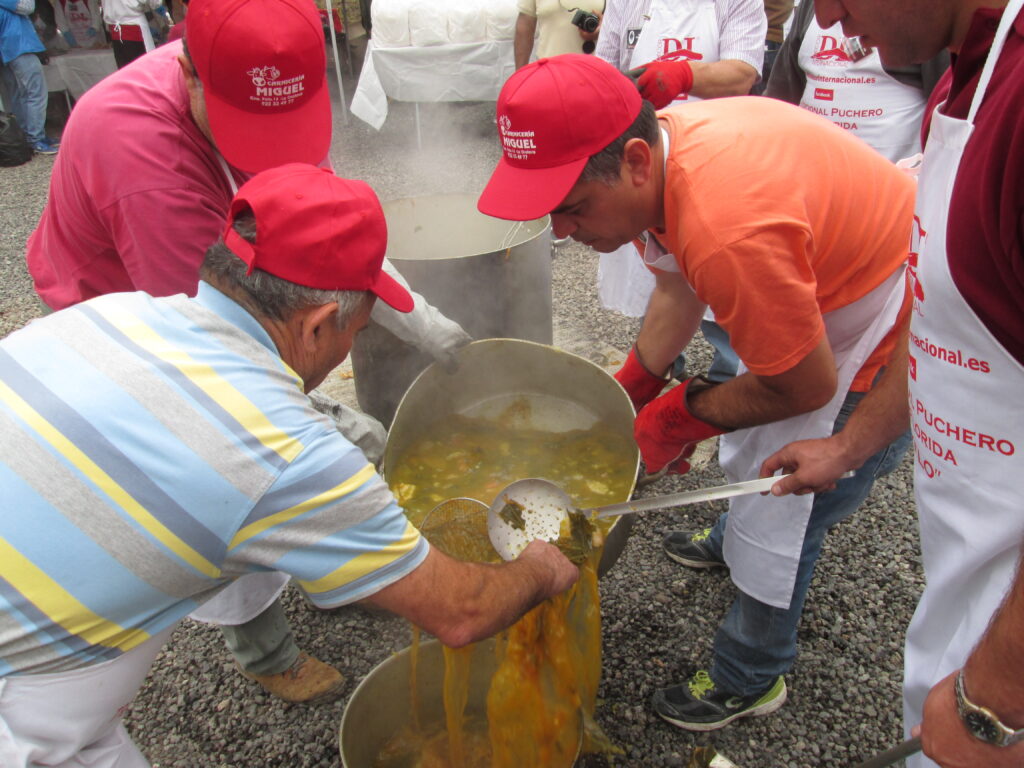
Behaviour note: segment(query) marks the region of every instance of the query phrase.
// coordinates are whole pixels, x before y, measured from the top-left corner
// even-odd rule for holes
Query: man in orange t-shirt
[[[628,79],[600,60],[573,55],[539,61],[514,73],[500,93],[497,114],[504,155],[477,204],[482,212],[505,219],[529,220],[551,213],[553,231],[607,253],[634,239],[657,281],[640,334],[617,378],[636,406],[635,436],[648,470],[688,471],[687,461],[698,441],[721,434],[719,459],[729,481],[754,479],[762,462],[779,444],[840,429],[880,372],[906,323],[904,271],[913,206],[913,182],[868,146],[826,120],[788,104],[751,97],[714,100],[656,114]],[[711,669],[694,671],[686,682],[656,692],[653,705],[660,716],[681,728],[703,731],[721,727],[739,717],[770,713],[786,701],[784,678],[796,657],[796,627],[825,533],[861,505],[875,478],[895,467],[910,441],[904,434],[823,495],[735,498],[713,529],[670,534],[664,545],[669,558],[695,568],[727,566],[740,593],[716,635]],[[695,377],[662,395],[670,365],[692,337],[707,306],[727,332],[742,363],[738,377],[717,385]]]

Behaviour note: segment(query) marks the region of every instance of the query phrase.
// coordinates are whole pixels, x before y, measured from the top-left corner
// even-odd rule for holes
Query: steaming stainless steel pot
[[[476,196],[450,194],[401,199],[382,203],[388,227],[387,256],[413,289],[447,316],[461,325],[474,339],[517,338],[549,344],[552,340],[550,228],[548,217],[526,222],[509,222],[486,216],[476,211]],[[358,402],[363,410],[389,425],[401,397],[416,376],[433,361],[430,357],[407,345],[373,322],[357,337],[351,354]]]
[[[495,418],[508,406],[519,398],[526,397],[530,404],[530,427],[553,431],[585,430],[599,421],[626,437],[632,451],[621,459],[632,468],[631,477],[636,477],[640,459],[639,452],[632,440],[634,411],[628,396],[614,378],[599,366],[581,357],[547,345],[512,339],[491,339],[471,343],[458,353],[458,370],[451,375],[435,364],[424,370],[409,388],[397,409],[389,434],[382,465],[385,478],[393,471],[405,450],[426,435],[435,423],[456,414],[472,417]],[[618,519],[610,530],[599,567],[601,576],[608,571],[620,555],[632,526],[633,516],[628,515]],[[617,490],[620,502],[629,500],[635,484]]]

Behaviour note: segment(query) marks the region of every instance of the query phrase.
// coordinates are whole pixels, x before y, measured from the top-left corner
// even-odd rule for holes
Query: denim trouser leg
[[[279,598],[258,616],[246,623],[234,626],[219,625],[228,648],[241,668],[249,674],[263,676],[283,672],[293,664],[299,654],[290,626]]]
[[[834,491],[815,496],[805,535],[790,607],[784,610],[760,602],[740,591],[715,637],[710,675],[720,687],[736,695],[750,695],[764,690],[778,677],[790,669],[797,653],[797,628],[804,601],[825,536],[831,527],[854,512],[869,494],[874,480],[896,468],[910,443],[909,430],[888,446],[868,459],[853,477],[839,480]],[[835,422],[833,433],[840,431],[864,393],[849,393]],[[722,515],[705,543],[720,554],[727,515]]]
[[[706,340],[713,346],[715,350],[711,365],[707,373],[707,377],[710,381],[721,383],[735,377],[738,369],[739,360],[737,355],[731,346],[728,334],[722,327],[715,322],[707,320],[701,320],[701,330]]]
[[[17,118],[30,144],[33,144],[45,138],[45,124],[47,105],[47,90],[40,60],[35,54],[28,53],[11,60],[3,69],[7,88],[13,100],[11,110]]]
[[[762,69],[761,78],[753,87],[750,93],[753,95],[763,95],[766,89],[774,63],[782,44],[778,42],[766,40],[764,46],[764,57]]]

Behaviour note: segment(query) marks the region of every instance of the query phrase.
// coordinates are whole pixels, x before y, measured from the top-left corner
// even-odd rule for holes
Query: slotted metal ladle
[[[558,539],[562,525],[571,510],[580,512],[592,520],[615,516],[649,511],[767,491],[786,474],[771,477],[644,499],[634,500],[577,511],[570,498],[559,486],[545,479],[533,478],[516,481],[500,492],[488,510],[487,525],[489,540],[504,560],[513,560],[535,538],[553,542]]]

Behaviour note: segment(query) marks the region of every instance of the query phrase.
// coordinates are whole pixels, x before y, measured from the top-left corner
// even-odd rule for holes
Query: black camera
[[[585,32],[592,33],[596,31],[600,24],[600,19],[596,14],[576,8],[572,18],[572,23]]]

